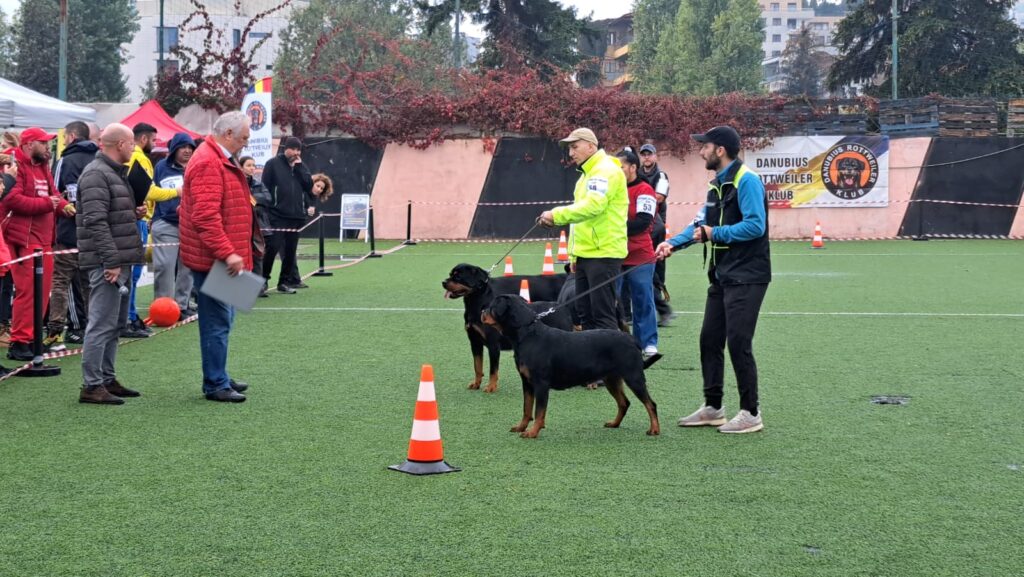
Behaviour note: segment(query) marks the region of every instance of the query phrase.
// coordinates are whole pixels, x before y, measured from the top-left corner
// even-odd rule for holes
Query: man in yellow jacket
[[[158,129],[148,123],[140,122],[133,127],[135,147],[128,165],[128,173],[137,168],[142,169],[151,181],[154,176],[154,169],[149,155],[152,151]],[[138,315],[136,307],[137,284],[143,271],[143,266],[135,265],[132,269],[128,325],[122,328],[120,337],[129,338],[144,338],[150,336],[152,332]],[[179,197],[180,188],[161,188],[154,182],[150,186],[146,201],[147,212],[145,216],[137,221],[139,232],[144,247],[147,243],[148,237],[148,225],[156,203]]]
[[[629,201],[626,180],[617,160],[599,148],[598,140],[591,129],[578,128],[559,143],[564,147],[568,147],[569,157],[582,173],[574,189],[574,204],[543,212],[537,220],[548,227],[571,224],[569,248],[575,271],[576,294],[580,295],[594,287],[607,283],[576,302],[584,329],[618,329],[617,298],[614,283],[607,281],[621,272],[622,261],[628,255],[626,227]]]

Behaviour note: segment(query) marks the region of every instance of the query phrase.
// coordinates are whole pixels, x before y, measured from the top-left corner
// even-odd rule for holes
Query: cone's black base
[[[382,258],[383,255],[378,253],[372,252],[366,256],[368,257],[366,258]]]
[[[61,373],[61,368],[57,366],[45,365],[34,365],[17,373],[16,376],[23,377],[50,377],[59,376]]]
[[[413,246],[417,245],[417,241],[407,240],[402,243],[402,244],[408,246]]]
[[[325,271],[321,270],[314,273],[312,276],[317,277],[328,277],[333,276],[333,272]]]
[[[389,465],[388,469],[402,472],[414,475],[422,475],[439,474],[462,471],[461,469],[450,465],[444,461],[432,462],[418,462],[406,460],[403,464],[390,466]]]

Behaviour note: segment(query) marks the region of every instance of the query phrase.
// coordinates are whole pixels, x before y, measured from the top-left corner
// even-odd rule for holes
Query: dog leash
[[[492,265],[488,271],[489,275],[498,265],[502,263],[507,256],[520,244],[541,224],[538,220],[520,239],[516,241],[508,251]]]
[[[575,296],[571,299],[565,302],[549,308],[548,310],[538,313],[537,318],[540,319],[552,314],[557,310],[570,304],[632,272],[640,266],[656,263],[659,259],[655,258],[654,260],[646,262],[636,265],[624,270],[610,278],[587,290]],[[690,240],[677,247],[673,248],[673,252],[687,247],[698,242],[694,240]]]

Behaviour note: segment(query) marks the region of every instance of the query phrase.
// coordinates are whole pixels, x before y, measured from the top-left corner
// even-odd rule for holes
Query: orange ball
[[[168,327],[178,322],[180,317],[180,308],[174,299],[169,297],[161,297],[154,300],[150,306],[149,312],[152,323],[161,327]]]

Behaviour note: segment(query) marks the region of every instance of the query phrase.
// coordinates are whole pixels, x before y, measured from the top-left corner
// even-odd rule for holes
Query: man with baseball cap
[[[655,247],[665,241],[667,218],[667,199],[670,189],[669,177],[660,167],[658,163],[658,152],[656,146],[651,143],[646,143],[640,147],[640,155],[641,165],[639,175],[640,179],[646,182],[655,190],[658,206],[656,217],[651,232],[652,243]],[[667,300],[669,296],[665,283],[666,275],[666,262],[662,260],[655,265],[654,284],[655,305],[658,317],[658,326],[668,327],[675,316]]]
[[[4,198],[2,212],[11,213],[2,231],[13,258],[31,255],[37,248],[50,253],[55,238],[56,216],[71,218],[75,215],[75,208],[60,196],[55,187],[48,165],[50,157],[50,141],[57,136],[34,126],[21,132],[19,146],[14,152],[19,168],[15,185]],[[8,358],[21,361],[32,360],[34,355],[30,343],[34,341],[33,305],[34,299],[33,259],[28,259],[11,266],[14,283],[17,288],[12,313],[12,324]],[[42,298],[44,310],[48,305],[53,271],[53,255],[44,253]]]
[[[573,204],[545,211],[538,217],[538,222],[547,227],[570,225],[569,250],[573,262],[577,295],[581,295],[591,288],[607,282],[604,286],[577,302],[584,330],[595,329],[618,330],[617,293],[610,279],[620,273],[623,260],[628,255],[626,226],[629,209],[629,199],[625,176],[618,162],[599,147],[598,140],[593,131],[587,128],[578,128],[559,143],[568,149],[569,158],[582,173],[575,186]]]
[[[296,136],[283,139],[281,152],[265,164],[262,175],[262,182],[273,198],[273,205],[269,208],[271,226],[276,229],[298,229],[304,225],[307,217],[312,215],[315,202],[311,194],[313,187],[312,175],[301,159],[302,143]],[[266,250],[263,260],[263,276],[269,284],[275,258],[280,252],[281,258],[281,269],[278,276],[277,291],[283,294],[295,294],[297,288],[308,288],[298,275],[297,260],[298,232],[276,232],[266,238]]]
[[[767,195],[761,179],[738,158],[741,142],[739,134],[732,127],[720,126],[692,137],[701,144],[700,154],[708,169],[717,174],[710,182],[706,203],[690,226],[657,248],[659,258],[671,257],[672,251],[691,239],[705,244],[706,254],[710,253],[709,286],[700,338],[700,350],[705,402],[697,411],[679,420],[679,426],[718,426],[722,433],[747,433],[762,430],[763,423],[758,404],[758,378],[752,343],[760,308],[771,278],[771,268],[768,231]],[[727,344],[740,395],[740,411],[727,423],[723,404],[724,351]]]

